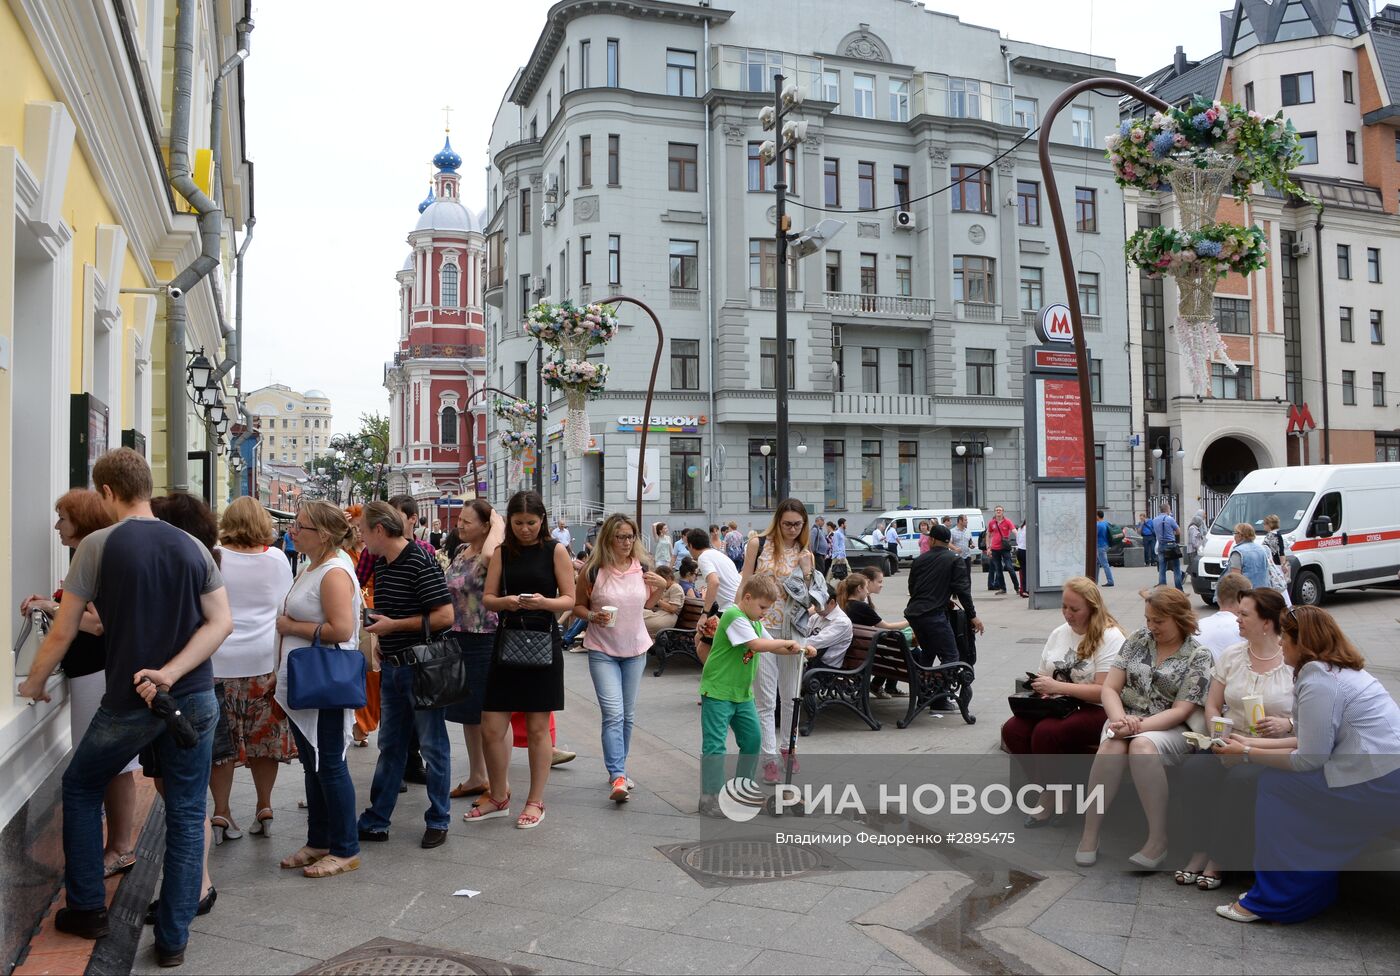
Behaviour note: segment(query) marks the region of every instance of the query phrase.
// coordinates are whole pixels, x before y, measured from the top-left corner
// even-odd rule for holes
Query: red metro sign
[[[1073,343],[1074,339],[1073,322],[1069,307],[1062,303],[1055,303],[1042,308],[1036,323],[1036,335],[1043,344],[1055,343]]]
[[[1290,406],[1288,415],[1287,434],[1297,433],[1302,434],[1308,430],[1317,428],[1306,402],[1300,405],[1294,404]]]

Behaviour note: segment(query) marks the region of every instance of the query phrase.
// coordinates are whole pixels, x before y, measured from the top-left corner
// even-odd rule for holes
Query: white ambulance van
[[[1207,604],[1214,604],[1214,588],[1233,546],[1234,527],[1241,522],[1253,525],[1258,536],[1264,535],[1263,521],[1267,515],[1277,515],[1289,554],[1291,599],[1297,604],[1318,605],[1330,591],[1397,583],[1400,575],[1400,463],[1364,463],[1258,469],[1244,477],[1210,527],[1192,586]]]
[[[965,515],[968,520],[968,529],[973,533],[974,545],[979,539],[985,527],[984,514],[978,509],[944,509],[907,509],[887,511],[869,523],[861,533],[862,537],[869,536],[878,526],[887,525],[892,522],[899,537],[898,556],[901,561],[911,560],[920,555],[918,525],[924,521],[936,522],[949,515],[953,516],[955,524],[957,516]]]

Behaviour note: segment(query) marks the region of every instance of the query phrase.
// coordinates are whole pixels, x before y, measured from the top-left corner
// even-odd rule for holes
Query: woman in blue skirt
[[[1255,885],[1239,900],[1215,909],[1221,917],[1240,922],[1267,920],[1292,923],[1309,919],[1331,906],[1337,898],[1339,872],[1375,839],[1400,824],[1400,706],[1364,668],[1364,660],[1330,614],[1316,607],[1291,608],[1281,617],[1283,655],[1296,675],[1294,717],[1298,747],[1273,747],[1265,740],[1242,741],[1237,736],[1214,752],[1269,767],[1260,778],[1256,810]]]

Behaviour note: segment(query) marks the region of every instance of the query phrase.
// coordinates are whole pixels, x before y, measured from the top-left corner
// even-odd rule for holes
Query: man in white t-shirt
[[[740,580],[740,574],[733,561],[724,554],[711,547],[709,535],[704,529],[690,529],[685,539],[692,557],[698,562],[697,580],[702,586],[704,606],[707,612],[715,607],[720,614],[735,604]]]
[[[834,589],[829,594],[827,601],[817,614],[813,630],[805,643],[818,649],[818,657],[810,662],[809,666],[819,666],[841,668],[853,637],[853,625],[849,617],[839,605]]]
[[[1217,662],[1225,649],[1244,640],[1239,631],[1237,612],[1241,595],[1253,589],[1252,583],[1238,571],[1231,571],[1222,576],[1216,583],[1217,612],[1198,620],[1197,642],[1210,649]]]
[[[570,550],[572,539],[571,533],[564,518],[559,518],[556,529],[551,532],[551,536],[561,545],[567,550]]]

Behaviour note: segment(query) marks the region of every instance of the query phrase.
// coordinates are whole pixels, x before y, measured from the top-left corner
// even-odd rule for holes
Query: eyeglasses
[[[303,524],[298,520],[293,523],[292,528],[293,531],[301,530],[302,531],[315,531],[315,527]]]
[[[630,544],[635,542],[636,536],[634,535],[619,535],[614,536],[614,541],[618,543],[623,543]]]
[[[801,529],[805,523],[801,521],[793,521],[785,520],[780,523],[781,527],[788,529]]]

